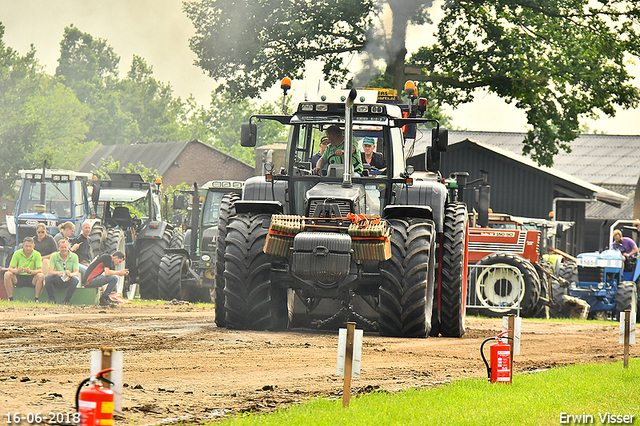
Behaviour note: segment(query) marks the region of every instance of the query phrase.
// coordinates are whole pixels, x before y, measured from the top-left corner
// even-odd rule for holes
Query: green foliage
[[[62,78],[66,85],[74,90],[79,98],[91,111],[88,120],[90,129],[86,137],[86,141],[96,141],[105,145],[177,141],[190,139],[189,131],[181,126],[181,118],[184,114],[182,100],[173,97],[173,92],[170,85],[165,85],[153,78],[153,69],[140,57],[134,55],[130,68],[125,79],[118,79],[118,66],[120,59],[104,39],[98,39],[72,26],[66,28],[61,46],[61,54],[56,75]]]
[[[406,77],[423,81],[433,108],[439,110],[442,104],[454,106],[473,101],[476,89],[484,89],[525,111],[529,126],[522,150],[541,165],[552,165],[554,156],[561,149],[569,151],[571,142],[577,137],[582,119],[596,118],[600,112],[613,117],[616,107],[633,108],[640,102],[640,90],[633,86],[627,67],[640,55],[640,4],[631,0],[534,0],[452,0],[444,2],[444,17],[439,24],[436,44],[421,48],[408,62],[423,68],[423,75],[404,75],[407,24],[428,22],[427,9],[433,1],[416,0],[295,2],[271,0],[252,0],[245,2],[230,0],[200,0],[185,2],[185,10],[197,30],[190,46],[198,57],[198,65],[211,76],[225,81],[224,85],[234,97],[251,97],[273,86],[281,77],[301,78],[307,60],[321,60],[325,77],[334,86],[345,82],[349,57],[360,52],[366,68],[353,79],[360,87],[380,73],[377,64],[382,61],[386,66],[382,80],[373,81],[401,90]],[[381,31],[375,18],[383,6],[388,6],[392,16],[390,32]]]
[[[201,109],[197,117],[203,124],[209,136],[208,142],[214,147],[234,157],[251,165],[255,164],[254,150],[240,146],[240,136],[241,124],[249,121],[249,117],[254,114],[276,114],[281,113],[281,106],[277,103],[270,103],[258,104],[247,99],[234,100],[225,92],[213,92],[209,110]],[[257,146],[262,146],[278,142],[286,141],[288,129],[276,122],[269,120],[258,123],[258,137]]]
[[[312,424],[319,426],[348,425],[462,425],[492,426],[497,425],[559,425],[561,413],[576,415],[586,414],[593,416],[593,424],[601,424],[599,415],[633,415],[637,423],[637,399],[640,361],[632,358],[627,369],[623,369],[622,362],[570,366],[532,374],[515,375],[512,385],[490,384],[485,378],[459,380],[450,384],[430,389],[409,390],[394,394],[382,391],[352,398],[348,408],[343,408],[341,400],[314,399],[307,403],[280,410],[273,415],[250,414],[216,423],[224,425],[281,425],[300,426]]]
[[[554,156],[561,149],[570,152],[570,142],[576,138],[580,129],[579,119],[597,117],[598,111],[610,116],[615,115],[615,106],[636,107],[640,99],[640,90],[634,86],[627,69],[629,55],[637,57],[640,53],[638,26],[640,22],[640,8],[636,2],[619,0],[594,3],[587,0],[501,1],[455,0],[446,3],[444,17],[438,26],[437,43],[429,47],[423,47],[411,60],[422,67],[425,74],[420,80],[428,82],[441,99],[454,106],[472,100],[475,89],[484,88],[525,111],[530,128],[524,141],[523,152],[542,165],[552,165]]]
[[[163,190],[163,209],[162,216],[166,222],[172,223],[175,215],[180,215],[184,218],[188,217],[187,216],[187,210],[173,209],[173,199],[174,195],[192,189],[190,185],[184,182],[179,184],[174,188],[171,186],[169,186]]]
[[[137,165],[129,164],[125,166],[121,165],[119,161],[114,160],[112,156],[104,159],[100,167],[96,167],[95,164],[91,164],[93,168],[92,172],[99,180],[109,180],[109,172],[132,173],[139,173],[144,181],[152,183],[156,181],[156,179],[161,178],[156,169],[153,169],[146,167],[139,161]]]
[[[25,168],[41,167],[45,159],[48,163],[48,167],[75,169],[84,156],[93,145],[82,145],[87,129],[84,120],[88,112],[77,99],[74,92],[63,86],[58,79],[43,74],[35,56],[33,47],[26,55],[21,56],[14,50],[6,45],[2,39],[4,35],[4,27],[0,24],[0,168],[6,196],[14,195],[13,189],[18,170]]]
[[[223,80],[223,88],[236,98],[254,98],[284,77],[299,79],[303,76],[305,61],[313,59],[323,61],[325,79],[334,86],[343,81],[348,72],[344,54],[362,50],[367,40],[367,32],[373,18],[378,11],[377,2],[370,0],[331,0],[320,2],[297,2],[274,0],[255,0],[239,2],[234,0],[201,0],[184,3],[184,10],[195,26],[196,34],[190,41],[191,48],[198,57],[197,64],[212,77]]]

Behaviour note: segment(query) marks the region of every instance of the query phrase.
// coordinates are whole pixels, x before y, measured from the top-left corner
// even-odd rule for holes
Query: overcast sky
[[[121,76],[128,71],[134,54],[142,57],[153,69],[155,78],[164,83],[170,83],[176,94],[184,99],[192,93],[200,105],[209,105],[210,93],[216,86],[215,81],[205,75],[193,63],[196,58],[188,46],[188,39],[194,32],[191,22],[182,11],[182,0],[0,0],[0,20],[5,26],[4,43],[24,55],[28,50],[31,43],[35,46],[39,60],[49,74],[55,73],[64,28],[71,24],[97,38],[105,39],[121,59],[120,66]],[[523,113],[494,96],[480,94],[476,95],[476,101],[449,112],[453,119],[453,125],[467,130],[486,131],[506,131],[521,132],[526,130],[526,120]],[[640,134],[640,110],[620,111],[614,119],[602,118],[596,122],[586,123],[592,128],[612,134]],[[302,100],[305,91],[315,91],[320,77],[319,67],[310,65],[305,82],[294,82],[291,93],[295,100]],[[427,44],[433,28],[412,28],[409,32],[408,50],[413,51],[422,44]],[[269,92],[268,97],[278,96],[278,89]],[[635,65],[635,75],[640,75],[640,65]],[[640,84],[640,79],[636,79],[636,84]]]

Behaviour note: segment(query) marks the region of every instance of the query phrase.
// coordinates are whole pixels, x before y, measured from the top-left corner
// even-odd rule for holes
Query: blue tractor
[[[20,188],[13,215],[7,215],[7,223],[0,226],[0,260],[4,265],[8,264],[15,249],[19,248],[23,239],[28,236],[35,237],[37,223],[44,223],[47,227],[50,235],[55,235],[58,231],[58,225],[69,220],[76,224],[75,236],[80,232],[81,225],[86,219],[92,223],[92,250],[96,251],[102,239],[103,229],[99,220],[95,219],[90,201],[89,188],[88,184],[93,176],[89,173],[84,173],[65,170],[55,170],[43,168],[36,170],[20,170]]]
[[[638,295],[636,284],[640,275],[640,262],[636,262],[636,259],[632,259],[625,264],[621,252],[617,250],[605,250],[601,252],[579,254],[577,258],[578,280],[571,283],[570,290],[570,295],[585,300],[590,306],[589,317],[600,319],[614,319],[619,318],[619,313],[630,309],[633,315],[637,315]]]

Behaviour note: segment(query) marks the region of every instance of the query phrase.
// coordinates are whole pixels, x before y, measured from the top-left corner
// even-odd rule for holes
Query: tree
[[[90,108],[90,114],[88,118],[89,128],[86,140],[107,144],[120,144],[162,142],[191,139],[189,133],[181,127],[180,117],[183,113],[183,104],[180,98],[174,98],[171,86],[160,82],[153,78],[153,69],[141,57],[134,55],[130,68],[125,79],[120,79],[118,67],[120,59],[106,41],[83,32],[72,25],[66,28],[61,43],[61,52],[56,75],[61,78],[69,88],[73,89],[83,104]]]
[[[305,60],[318,59],[324,61],[324,71],[327,81],[334,85],[343,81],[348,72],[343,53],[361,51],[367,40],[367,32],[377,8],[375,0],[331,0],[320,2],[300,2],[276,0],[253,0],[240,2],[233,0],[201,0],[184,3],[184,10],[196,28],[196,34],[190,41],[191,48],[198,56],[197,64],[212,77],[224,80],[223,87],[229,94],[240,98],[257,97],[259,93],[271,87],[283,77],[302,78]]]
[[[635,107],[640,99],[640,92],[630,84],[631,78],[627,71],[628,59],[639,56],[639,34],[640,6],[633,0],[447,0],[443,6],[445,15],[438,27],[437,41],[433,46],[421,48],[410,60],[422,69],[421,75],[410,75],[411,79],[424,81],[440,101],[454,106],[472,101],[475,90],[484,89],[496,94],[526,112],[530,127],[522,150],[540,164],[551,165],[559,148],[568,150],[579,129],[579,119],[603,113],[612,117],[616,106]],[[365,63],[372,66],[381,60],[394,88],[399,89],[404,80],[406,29],[409,24],[427,22],[426,10],[433,2],[429,0],[330,0],[322,2],[267,0],[199,0],[185,3],[185,11],[196,27],[196,34],[190,41],[192,50],[198,55],[197,64],[211,76],[223,80],[223,86],[236,96],[254,96],[272,86],[284,76],[300,79],[306,59],[323,61],[325,77],[333,85],[343,82],[348,74],[346,57],[366,51]],[[377,28],[375,17],[386,4],[393,16],[390,34]],[[366,78],[381,71],[373,68]]]
[[[43,73],[35,56],[33,45],[28,53],[22,56],[3,42],[4,28],[0,23],[0,168],[4,191],[13,196],[13,189],[18,170],[42,166],[45,159],[50,167],[75,169],[84,155],[92,147],[82,145],[87,129],[84,123],[87,111],[76,98],[73,91],[63,86],[57,79]]]
[[[242,147],[240,143],[240,136],[241,124],[248,121],[251,115],[260,113],[265,114],[271,114],[280,113],[280,107],[274,103],[258,103],[245,99],[232,102],[232,97],[226,92],[213,92],[209,110],[203,110],[198,118],[204,121],[209,137],[207,141],[214,147],[240,160],[252,165],[255,163],[254,150]],[[287,128],[274,121],[268,120],[259,123],[257,147],[273,143],[286,141],[287,133]]]
[[[640,98],[640,92],[632,83],[627,67],[630,56],[638,57],[640,53],[638,26],[640,22],[640,9],[635,1],[600,0],[596,3],[585,0],[566,1],[562,0],[502,0],[496,1],[458,0],[447,2],[444,19],[438,25],[438,42],[433,46],[421,48],[412,58],[413,62],[423,67],[424,76],[418,77],[439,92],[439,98],[452,105],[472,101],[475,89],[483,88],[525,111],[530,127],[524,140],[523,152],[541,164],[551,166],[559,147],[570,152],[570,142],[579,135],[581,117],[597,118],[598,111],[613,117],[616,106],[636,107]]]

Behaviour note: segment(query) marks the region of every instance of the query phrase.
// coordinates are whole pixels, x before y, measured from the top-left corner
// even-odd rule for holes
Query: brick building
[[[190,184],[196,182],[201,185],[210,180],[245,180],[255,174],[253,167],[227,154],[197,140],[193,139],[185,142],[152,143],[146,144],[120,145],[99,145],[91,151],[79,166],[78,171],[92,172],[101,166],[105,159],[111,157],[125,167],[130,164],[136,165],[140,163],[148,168],[155,169],[163,178],[163,185],[175,187],[182,182]]]

